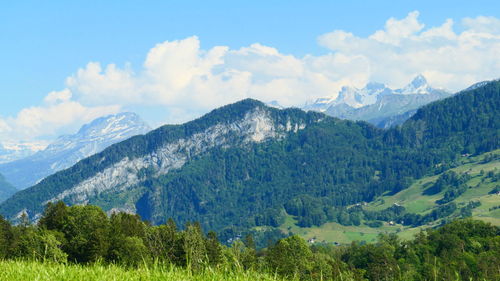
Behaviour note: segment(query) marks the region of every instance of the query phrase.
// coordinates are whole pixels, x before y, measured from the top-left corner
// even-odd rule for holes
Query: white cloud
[[[401,87],[419,73],[423,73],[433,86],[442,87],[453,91],[462,89],[478,81],[498,78],[500,73],[500,20],[493,17],[464,18],[460,22],[462,29],[459,33],[454,30],[454,21],[449,19],[439,26],[426,27],[418,18],[420,14],[415,10],[402,19],[389,18],[383,29],[374,31],[370,36],[361,37],[344,30],[334,30],[318,37],[318,43],[331,51],[321,56],[309,55],[299,57],[281,53],[278,49],[257,43],[238,49],[231,49],[226,46],[217,46],[207,50],[201,49],[199,39],[195,36],[184,39],[159,43],[149,51],[142,66],[134,70],[129,64],[121,67],[114,64],[102,65],[98,62],[91,62],[66,79],[67,90],[47,94],[43,105],[24,109],[16,117],[0,119],[0,137],[15,134],[28,137],[36,137],[54,134],[103,114],[112,113],[124,108],[143,108],[164,106],[167,118],[160,123],[184,122],[221,105],[249,97],[267,101],[276,100],[285,106],[300,105],[308,100],[324,96],[335,96],[343,85],[360,87],[370,81],[383,82],[392,87]],[[147,120],[154,124],[159,120]]]
[[[70,100],[72,96],[72,94],[70,90],[69,89],[65,89],[61,91],[54,91],[49,93],[44,99],[45,102],[49,104],[55,104],[59,102],[66,102]]]
[[[418,12],[410,12],[406,18],[398,20],[392,18],[387,21],[384,30],[378,30],[366,38],[358,37],[345,31],[337,30],[320,36],[318,40],[320,44],[339,54],[363,56],[368,61],[370,79],[387,83],[392,86],[397,87],[401,86],[418,73],[424,74],[433,85],[453,90],[459,90],[477,81],[498,78],[500,71],[500,19],[489,17],[466,18],[462,22],[465,29],[460,33],[456,33],[453,29],[453,21],[449,18],[441,26],[424,29],[424,25],[418,21]]]
[[[233,51],[224,46],[217,46],[208,50],[201,50],[198,37],[190,37],[182,40],[168,41],[158,44],[150,50],[141,70],[136,75],[129,69],[120,69],[113,65],[108,66],[105,71],[98,63],[91,63],[67,79],[67,86],[74,91],[77,99],[88,105],[108,105],[117,103],[125,106],[139,103],[145,106],[162,104],[168,108],[172,115],[167,122],[188,120],[215,107],[249,97],[256,98],[265,101],[278,100],[281,104],[290,106],[303,104],[306,100],[320,96],[336,94],[342,85],[349,84],[361,85],[367,81],[366,69],[368,65],[364,57],[356,55],[332,54],[321,56],[308,56],[301,58],[280,53],[277,49],[256,43]],[[179,117],[180,112],[186,113]]]
[[[371,39],[382,43],[399,46],[402,40],[407,39],[411,37],[424,28],[424,25],[418,22],[419,11],[414,11],[409,13],[407,17],[401,20],[398,20],[394,18],[390,18],[385,25],[385,30],[379,30],[369,37]]]
[[[70,90],[66,89],[58,92],[51,92],[44,98],[45,104],[40,106],[35,106],[22,109],[15,117],[0,119],[0,141],[12,141],[44,139],[52,139],[63,133],[73,132],[77,130],[79,126],[96,118],[107,114],[111,114],[119,112],[121,107],[118,105],[87,107],[71,99],[72,94]]]
[[[468,29],[475,32],[480,33],[486,33],[499,35],[500,33],[500,19],[493,17],[477,16],[479,17],[473,18],[465,18],[462,20],[462,24]]]
[[[83,69],[79,69],[75,75],[66,79],[67,86],[73,91],[77,92],[79,100],[84,103],[91,104],[114,103],[132,103],[140,100],[140,95],[135,88],[136,84],[134,74],[131,69],[127,66],[123,69],[118,68],[114,63],[109,65],[103,70],[99,62],[91,62]]]
[[[309,99],[335,95],[342,85],[362,86],[369,81],[379,81],[394,87],[401,87],[419,73],[424,74],[433,85],[456,91],[478,81],[496,78],[500,72],[500,20],[490,17],[467,18],[462,20],[464,29],[461,33],[454,32],[454,20],[448,19],[442,25],[427,28],[418,18],[420,13],[415,10],[402,19],[391,18],[386,21],[384,29],[376,31],[366,37],[360,37],[343,30],[335,30],[319,37],[318,42],[333,52],[320,56],[307,55],[301,58],[281,53],[275,48],[256,43],[249,46],[234,50],[224,46],[218,46],[208,50],[201,49],[199,39],[194,36],[181,40],[160,42],[150,50],[141,70],[135,73],[128,67],[121,69],[114,65],[107,66],[104,71],[98,63],[90,63],[67,80],[67,85],[83,103],[94,105],[127,104],[164,105],[175,115],[168,120],[187,120],[212,108],[247,97],[257,98],[266,101],[276,100],[285,105],[299,105]],[[180,112],[185,112],[185,116],[179,116]]]

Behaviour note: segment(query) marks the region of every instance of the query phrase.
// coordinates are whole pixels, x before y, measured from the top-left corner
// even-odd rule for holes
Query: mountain
[[[314,103],[307,104],[302,108],[305,110],[312,110],[316,111],[323,112],[327,111],[329,107],[335,106],[339,106],[343,105],[347,106],[351,108],[357,108],[372,104],[373,104],[377,101],[377,97],[392,93],[392,89],[387,88],[384,84],[372,82],[367,84],[364,88],[360,89],[352,87],[343,87],[336,97],[326,97],[317,99]]]
[[[356,120],[364,120],[378,126],[387,126],[387,124],[399,124],[411,116],[410,112],[415,112],[417,108],[436,100],[451,96],[448,92],[432,88],[422,75],[418,75],[413,81],[403,88],[393,90],[380,83],[369,83],[364,88],[360,89],[349,87],[343,87],[336,98],[322,98],[317,100],[313,103],[305,106],[304,110],[313,110],[323,112],[329,115],[343,119]],[[390,121],[398,118],[399,122]]]
[[[20,142],[18,143],[0,143],[0,164],[10,162],[30,156],[43,149],[47,146],[43,143],[38,143]]]
[[[275,108],[279,109],[283,109],[287,107],[281,105],[278,101],[274,100],[269,102],[268,103],[267,101],[266,106]]]
[[[150,131],[150,127],[135,113],[119,113],[119,114],[102,117],[95,120],[90,123],[85,125],[74,135],[65,135],[60,137],[43,150],[25,158],[11,162],[0,164],[0,171],[10,183],[20,190],[33,185],[45,177],[63,169],[70,167],[82,159],[99,152],[110,145],[128,138],[135,135],[142,134]]]
[[[411,117],[417,112],[417,109],[413,110],[411,110],[401,114],[375,120],[372,120],[372,122],[375,126],[379,128],[388,129],[392,127],[397,126],[402,124]]]
[[[350,244],[354,241],[367,242],[377,242],[379,234],[394,234],[405,240],[411,238],[415,234],[426,228],[436,228],[448,222],[465,217],[470,217],[500,226],[500,165],[500,150],[496,150],[475,156],[465,155],[458,158],[456,166],[441,173],[428,175],[415,181],[406,189],[394,194],[390,193],[385,194],[370,202],[365,202],[351,206],[346,211],[350,217],[357,217],[363,220],[359,225],[353,225],[355,221],[335,219],[320,226],[300,227],[297,219],[292,216],[288,215],[285,221],[279,228],[284,232],[298,234],[307,240],[330,243]],[[407,214],[399,214],[387,210],[394,211],[400,209],[413,214],[416,220],[423,220],[414,225],[407,219],[401,223]],[[429,193],[429,188],[433,189],[438,186],[442,186],[440,191]],[[370,218],[374,214],[378,215],[376,219]],[[431,218],[428,214],[434,214],[436,218]],[[449,207],[447,211],[443,212],[444,207]],[[448,202],[443,205],[444,198]],[[419,224],[425,221],[424,226]]]
[[[6,181],[4,177],[0,173],[0,203],[7,199],[8,198],[17,191],[16,188]]]
[[[329,117],[321,113],[290,109],[281,110],[269,107],[255,100],[246,100],[217,109],[202,117],[182,125],[168,125],[113,145],[65,170],[48,177],[35,186],[17,193],[0,205],[0,213],[13,220],[25,211],[32,219],[38,218],[47,202],[62,200],[68,204],[96,204],[109,212],[120,210],[136,213],[154,224],[163,223],[170,217],[182,225],[189,221],[199,221],[204,228],[219,231],[222,237],[233,237],[244,230],[272,231],[283,225],[287,216],[293,216],[301,227],[319,226],[329,221],[358,224],[365,214],[348,212],[348,207],[363,202],[371,202],[384,194],[396,194],[410,187],[415,180],[451,169],[462,154],[480,154],[499,148],[500,82],[492,82],[471,91],[464,91],[446,99],[424,106],[402,125],[388,130],[379,129],[365,122],[356,122]],[[433,217],[419,217],[409,212],[389,209],[386,213],[405,215],[407,223],[415,224],[427,221]],[[382,213],[366,213],[366,219],[373,220]],[[445,211],[452,207],[444,204]]]
[[[37,215],[43,208],[43,202],[54,199],[60,199],[73,203],[93,202],[97,199],[108,200],[107,194],[115,200],[114,205],[104,209],[118,208],[136,211],[137,195],[142,196],[140,192],[144,193],[144,188],[138,185],[145,179],[166,175],[173,170],[181,168],[186,163],[215,148],[245,147],[253,143],[259,143],[267,140],[284,138],[287,134],[304,129],[309,124],[326,117],[321,114],[315,113],[306,113],[297,109],[286,110],[282,111],[268,107],[260,102],[252,100],[245,100],[236,104],[220,108],[201,118],[182,125],[167,125],[159,128],[143,136],[137,136],[120,143],[111,146],[102,152],[81,161],[72,167],[47,178],[30,189],[20,192],[18,196],[31,200],[35,189],[37,199],[33,200],[34,205],[28,208],[29,215]],[[115,194],[123,194],[124,198],[120,198]],[[124,200],[117,205],[116,200]]]

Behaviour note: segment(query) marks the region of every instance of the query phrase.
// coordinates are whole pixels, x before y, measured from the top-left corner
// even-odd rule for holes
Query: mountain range
[[[451,94],[443,90],[432,88],[428,83],[424,76],[418,75],[407,85],[400,89],[391,89],[383,84],[371,82],[361,89],[350,87],[343,87],[337,96],[321,98],[304,106],[303,110],[313,110],[325,113],[325,114],[343,119],[358,120],[362,120],[367,121],[379,127],[386,128],[395,125],[401,124],[415,113],[418,108],[431,102],[450,96]]]
[[[85,158],[101,151],[110,145],[124,140],[135,135],[146,133],[152,129],[135,113],[119,113],[119,114],[107,116],[96,119],[90,123],[85,125],[75,134],[62,136],[42,150],[35,153],[27,157],[6,163],[0,164],[0,173],[4,175],[6,181],[18,189],[23,189],[35,184],[47,176],[71,166]]]
[[[394,194],[409,187],[414,180],[449,169],[462,154],[478,154],[499,149],[500,82],[494,81],[423,107],[399,127],[383,130],[361,121],[342,120],[314,111],[305,112],[299,109],[276,109],[254,100],[246,100],[217,109],[202,117],[182,125],[166,125],[143,135],[136,136],[110,146],[101,152],[80,161],[71,167],[48,177],[32,187],[17,193],[0,205],[0,213],[12,220],[24,213],[36,220],[41,214],[46,203],[61,200],[69,204],[95,204],[110,212],[120,210],[135,213],[154,224],[163,223],[171,217],[181,224],[190,221],[199,221],[205,229],[213,229],[226,236],[247,229],[272,229],[282,225],[287,214],[295,216],[300,226],[321,225],[330,220],[355,221],[360,214],[351,215],[345,211],[345,207],[362,202],[370,202],[384,194]],[[417,224],[425,219],[407,219],[408,223]]]
[[[15,143],[0,143],[0,164],[10,162],[24,158],[32,155],[39,151],[44,149],[47,144],[35,142],[31,143],[25,142],[17,142]]]

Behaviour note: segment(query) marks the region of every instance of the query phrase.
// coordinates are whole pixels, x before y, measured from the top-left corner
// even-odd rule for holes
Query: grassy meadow
[[[500,209],[491,210],[491,208],[500,205],[500,195],[488,193],[499,183],[493,183],[486,178],[487,172],[500,170],[500,160],[498,159],[485,163],[481,162],[489,155],[500,155],[500,149],[474,157],[462,157],[460,165],[450,170],[459,174],[468,173],[472,177],[467,183],[469,189],[453,201],[460,206],[464,205],[471,201],[478,201],[482,204],[472,210],[472,217],[495,225],[500,226]],[[406,240],[411,239],[419,232],[424,229],[438,225],[440,220],[430,224],[417,227],[404,226],[399,224],[391,225],[387,223],[380,227],[373,228],[363,224],[359,226],[345,226],[338,223],[330,222],[317,227],[297,227],[297,220],[293,216],[287,215],[285,222],[280,228],[285,233],[292,232],[308,240],[313,238],[318,242],[348,244],[354,241],[376,242],[379,233],[395,233],[401,238]],[[425,177],[414,182],[410,187],[392,195],[387,194],[370,203],[363,207],[365,210],[378,211],[388,208],[395,204],[405,207],[408,212],[424,215],[430,212],[439,206],[436,201],[443,197],[444,191],[433,195],[424,195],[423,191],[440,177],[439,175]]]
[[[17,261],[10,260],[6,261],[0,261],[0,280],[5,281],[25,281],[29,280],[52,281],[88,281],[92,280],[107,281],[138,281],[142,280],[146,281],[155,280],[197,280],[201,281],[216,280],[232,280],[236,281],[241,280],[285,280],[276,276],[268,275],[247,270],[238,270],[227,268],[223,268],[213,269],[209,267],[200,272],[195,274],[187,269],[174,266],[166,266],[154,265],[128,269],[123,267],[112,265],[102,265],[98,264],[90,265],[74,265],[28,261]]]

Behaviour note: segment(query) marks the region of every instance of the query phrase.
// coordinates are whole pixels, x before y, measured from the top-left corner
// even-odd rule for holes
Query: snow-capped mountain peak
[[[357,88],[345,86],[341,90],[335,102],[337,104],[344,103],[352,107],[357,108],[363,106],[363,97],[367,94],[357,89]]]
[[[400,94],[429,94],[429,93],[432,89],[429,85],[426,79],[423,75],[419,74],[407,85],[401,89],[397,90],[396,92]]]
[[[82,159],[97,153],[103,150],[108,146],[136,135],[148,133],[152,129],[135,113],[126,112],[114,115],[104,116],[82,126],[80,130],[75,134],[62,136],[49,145],[45,149],[23,159],[0,165],[0,171],[7,179],[11,183],[18,188],[24,188],[33,184],[47,176],[60,170],[65,169],[73,165]]]
[[[417,88],[424,86],[428,86],[428,83],[425,77],[421,74],[419,74],[414,78],[410,84]]]
[[[313,103],[307,104],[302,109],[309,110],[319,111],[338,118],[368,121],[378,125],[380,120],[393,116],[407,116],[403,113],[414,110],[419,107],[435,100],[443,98],[451,94],[443,90],[432,88],[423,75],[417,75],[409,84],[400,89],[392,89],[381,83],[371,82],[361,89],[350,87],[342,87],[338,94],[330,97],[325,97],[317,100]]]
[[[85,146],[91,143],[112,143],[116,141],[122,140],[131,136],[144,133],[150,131],[151,129],[137,114],[129,112],[125,112],[98,118],[87,124],[83,125],[77,133],[73,135],[66,135],[59,137],[56,141],[49,145],[45,151],[59,151],[80,146]]]
[[[137,114],[130,112],[118,113],[120,114],[106,116],[96,119],[90,123],[85,125],[79,130],[78,135],[91,136],[102,136],[121,131],[125,130],[129,130],[136,127],[147,127],[149,130],[149,126],[144,123]]]
[[[348,86],[343,86],[340,91],[336,96],[318,98],[314,102],[306,104],[302,109],[308,110],[312,110],[316,111],[325,112],[329,107],[343,104],[353,108],[359,108],[367,105],[374,104],[377,100],[378,96],[384,95],[390,93],[391,90],[381,83],[373,82],[369,82],[364,88],[360,89],[354,87]]]

